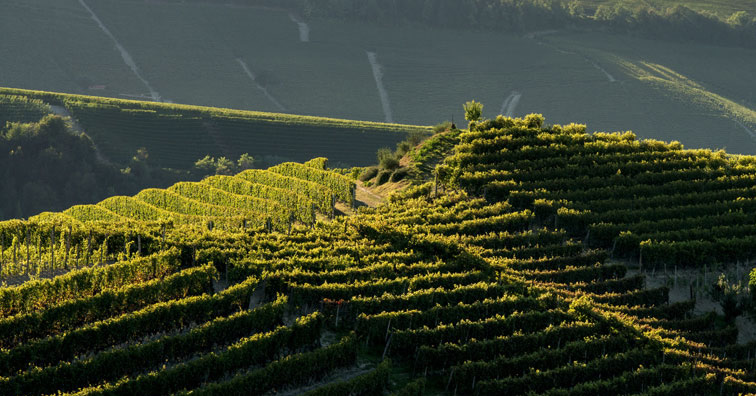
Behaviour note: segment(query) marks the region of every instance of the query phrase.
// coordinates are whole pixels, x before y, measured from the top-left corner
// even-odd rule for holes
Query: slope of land
[[[428,133],[429,127],[346,120],[318,117],[258,112],[107,98],[5,88],[0,88],[0,94],[46,105],[63,106],[93,140],[104,157],[118,164],[127,164],[140,147],[145,147],[158,166],[189,170],[195,161],[207,155],[237,158],[246,152],[268,163],[287,161],[305,161],[320,154],[329,156],[333,164],[347,166],[362,166],[370,164],[376,150],[381,147],[394,145],[411,133]],[[10,107],[9,121],[24,121],[30,113],[18,113]]]
[[[538,110],[555,123],[586,122],[592,130],[607,130],[619,124],[643,137],[679,141],[691,148],[724,148],[733,153],[756,154],[756,146],[746,130],[756,131],[755,120],[740,115],[756,107],[754,94],[756,50],[706,44],[699,40],[677,42],[592,31],[576,32],[551,26],[521,25],[518,32],[470,31],[468,19],[453,15],[467,30],[407,24],[383,26],[349,18],[305,20],[309,30],[308,41],[302,41],[298,24],[285,9],[225,5],[218,2],[152,2],[102,0],[85,2],[129,54],[145,80],[167,101],[208,106],[279,112],[282,107],[292,113],[351,119],[384,121],[389,108],[392,121],[425,125],[444,119],[462,120],[461,103],[473,98],[486,104],[485,113],[493,117],[513,90],[522,95],[519,102],[511,101],[504,110],[518,116]],[[10,38],[0,43],[0,85],[4,86],[123,98],[150,99],[151,95],[78,0],[10,0],[0,16],[0,36]],[[648,62],[668,68],[696,83],[705,97],[717,99],[701,101],[680,90],[679,80],[666,84],[638,75],[624,65]],[[484,12],[471,15],[495,26],[510,26],[505,17]],[[381,83],[377,85],[367,53],[374,53],[380,65]],[[743,0],[721,9],[724,14],[733,9],[753,11],[753,5]],[[319,152],[288,159],[302,161],[317,155],[328,155],[334,163],[341,161],[336,153]],[[429,1],[429,18],[443,7]],[[686,5],[714,8],[706,2],[684,1]],[[527,32],[549,30],[550,35],[534,35]],[[584,2],[589,10],[600,2]],[[680,24],[696,20],[679,17]]]
[[[643,254],[644,271],[683,259],[687,248],[702,260],[688,262],[692,267],[752,256],[753,234],[746,223],[713,220],[753,216],[748,189],[731,183],[755,176],[754,159],[707,151],[685,151],[677,144],[636,140],[632,134],[586,134],[580,125],[545,127],[541,116],[532,115],[522,119],[498,118],[445,137],[456,139],[454,151],[437,166],[439,190],[431,182],[406,188],[378,207],[310,224],[301,220],[279,232],[274,219],[257,224],[250,215],[267,180],[286,178],[285,194],[263,198],[287,211],[297,207],[289,197],[296,192],[327,212],[338,201],[350,205],[356,188],[349,178],[324,170],[324,159],[174,186],[166,190],[146,190],[129,200],[135,209],[99,204],[23,221],[0,222],[3,268],[72,271],[64,275],[0,288],[0,394],[148,395],[353,394],[557,394],[730,395],[755,391],[752,344],[736,345],[738,330],[729,317],[693,314],[694,300],[670,303],[668,286],[644,287],[645,276],[607,258]],[[148,207],[160,216],[140,220]],[[646,240],[636,247],[626,233],[617,229]],[[76,211],[94,214],[74,220]],[[632,197],[638,205],[622,201]]]

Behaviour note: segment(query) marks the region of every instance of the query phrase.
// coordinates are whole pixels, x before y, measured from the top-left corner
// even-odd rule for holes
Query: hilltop
[[[659,286],[647,283],[668,265],[698,269],[752,259],[754,209],[750,183],[756,175],[756,159],[705,150],[685,150],[679,143],[639,140],[631,133],[585,133],[585,125],[546,125],[542,116],[533,114],[521,119],[502,117],[470,123],[469,130],[446,130],[413,149],[399,162],[419,179],[381,204],[344,217],[333,211],[334,204],[353,206],[355,180],[328,170],[324,159],[176,185],[165,190],[147,190],[116,205],[104,203],[45,214],[29,221],[0,222],[2,246],[3,277],[17,281],[30,274],[35,280],[0,289],[0,331],[2,343],[0,388],[3,394],[151,395],[184,394],[425,394],[735,394],[755,391],[752,342],[739,333],[739,321],[751,304],[741,277],[717,283],[711,276],[690,283],[690,298],[669,292],[687,279]],[[701,314],[699,302],[715,289],[725,311]]]
[[[610,130],[619,124],[642,137],[681,142],[691,148],[722,148],[738,154],[756,154],[755,76],[748,72],[756,62],[752,41],[754,9],[750,1],[568,1],[402,1],[391,7],[379,1],[350,1],[329,2],[249,0],[230,2],[204,1],[8,0],[0,19],[0,35],[9,38],[0,45],[0,86],[248,110],[419,125],[464,119],[458,104],[473,98],[487,104],[486,116],[544,113],[554,123],[568,123],[578,118],[596,130]],[[204,132],[199,120],[189,119],[180,125],[201,145],[223,152]],[[334,164],[342,160],[338,147],[332,151],[287,158],[299,162],[318,155],[328,156]],[[131,119],[122,111],[99,109],[113,119],[114,129]],[[151,128],[152,118],[143,116],[139,138],[151,136],[161,127]],[[175,153],[155,152],[152,156],[176,167]],[[128,153],[120,158],[131,158],[138,142],[124,140]],[[234,150],[234,139],[225,145]]]

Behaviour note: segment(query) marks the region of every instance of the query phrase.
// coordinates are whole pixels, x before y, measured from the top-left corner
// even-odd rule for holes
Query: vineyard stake
[[[393,336],[393,332],[392,334],[390,334],[385,346],[382,357],[382,360],[385,359],[387,353]]]
[[[70,224],[68,228],[68,233],[66,236],[66,247],[64,263],[64,268],[68,270],[68,263],[70,247],[70,242],[72,230],[72,226]]]
[[[90,258],[92,242],[92,231],[90,228],[89,233],[87,245],[86,260],[85,266],[89,266],[90,262]]]
[[[26,262],[26,267],[27,271],[29,271],[30,263],[30,245],[29,247],[30,239],[30,231],[28,226],[27,224],[26,231],[26,241],[25,239],[26,245],[26,257],[27,255]]]
[[[137,234],[137,239],[138,251],[138,255],[141,256],[141,234]]]
[[[54,247],[55,241],[55,225],[53,225],[51,229],[50,250],[51,257],[50,262],[50,268],[51,272],[54,268],[55,260],[55,251]]]

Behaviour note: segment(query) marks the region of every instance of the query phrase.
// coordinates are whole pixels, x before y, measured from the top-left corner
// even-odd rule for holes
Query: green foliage
[[[391,176],[392,172],[388,170],[381,170],[377,175],[375,179],[375,184],[378,186],[382,185],[389,181]]]
[[[359,180],[364,182],[372,179],[377,175],[379,171],[379,167],[366,167],[362,172],[359,177]]]
[[[481,118],[482,114],[483,105],[473,100],[466,102],[463,106],[465,113],[465,119],[471,122],[477,121]]]

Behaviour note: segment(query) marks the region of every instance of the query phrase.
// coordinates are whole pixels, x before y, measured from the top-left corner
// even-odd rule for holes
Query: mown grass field
[[[619,124],[643,137],[680,141],[690,148],[725,148],[734,153],[756,154],[756,143],[747,130],[756,131],[754,79],[755,50],[666,42],[596,33],[552,32],[546,35],[522,35],[423,28],[381,27],[349,22],[309,21],[309,42],[301,42],[297,26],[285,11],[216,5],[89,0],[88,5],[130,54],[144,77],[165,100],[182,103],[376,121],[386,120],[366,52],[374,52],[381,67],[384,84],[395,122],[428,125],[450,118],[463,119],[461,103],[473,98],[485,104],[484,115],[490,118],[500,113],[506,99],[515,92],[522,95],[511,116],[540,111],[555,123],[587,122],[589,130],[610,130]],[[0,32],[13,39],[4,49],[8,56],[0,60],[0,85],[129,98],[142,97],[148,92],[81,5],[76,0],[22,2],[13,0],[4,14]],[[690,80],[701,89],[692,91],[678,79],[665,83],[627,67],[643,61],[666,67]],[[729,13],[725,9],[750,9],[754,6],[743,1],[710,8]],[[12,43],[28,39],[39,50],[31,51]],[[256,78],[253,82],[238,61],[244,62]],[[692,7],[706,7],[702,4],[685,3]],[[19,22],[31,27],[22,30]],[[51,35],[58,41],[46,41]]]

